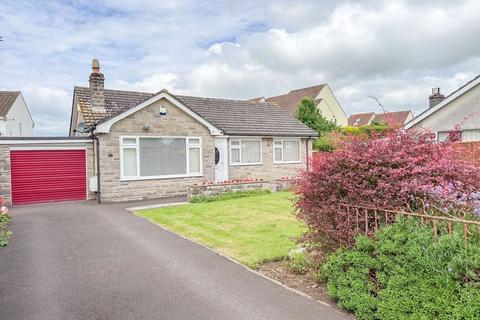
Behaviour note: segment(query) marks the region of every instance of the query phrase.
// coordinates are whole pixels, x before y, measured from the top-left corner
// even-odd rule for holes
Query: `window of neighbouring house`
[[[261,164],[261,139],[232,139],[230,142],[230,163],[238,165],[245,164],[243,165]]]
[[[200,138],[178,137],[121,137],[121,179],[160,178],[190,176],[196,176],[201,175],[201,142]]]
[[[300,141],[297,139],[275,139],[273,143],[274,151],[274,163],[285,163],[300,162]]]

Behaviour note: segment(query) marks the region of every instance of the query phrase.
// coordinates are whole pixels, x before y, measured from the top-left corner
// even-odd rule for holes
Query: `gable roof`
[[[385,124],[387,123],[392,126],[403,126],[411,113],[411,111],[397,111],[395,112],[388,112],[375,114],[375,116],[374,121]]]
[[[151,93],[117,90],[113,90],[109,89],[105,90],[105,112],[96,112],[92,109],[91,102],[91,95],[90,88],[86,87],[74,87],[74,95],[76,99],[86,127],[92,126],[96,123],[106,120],[139,104],[155,95]]]
[[[276,104],[288,112],[292,115],[296,115],[297,107],[302,98],[308,97],[314,99],[315,99],[318,94],[323,88],[327,84],[322,84],[313,86],[294,90],[292,90],[287,94],[270,97],[266,99],[265,98],[266,102],[272,102]],[[251,100],[254,101],[260,98],[256,98]],[[320,101],[316,101],[317,103]]]
[[[372,112],[368,112],[370,113],[365,113],[353,114],[349,116],[348,121],[348,125],[351,126],[359,126],[368,125],[372,121],[375,116],[376,115]]]
[[[480,84],[480,75],[478,75],[451,93],[442,101],[433,107],[427,109],[421,113],[405,125],[406,130],[407,129],[411,128],[418,123],[444,107],[457,98],[471,89]]]
[[[384,124],[388,123],[394,126],[403,126],[411,113],[411,111],[407,110],[405,111],[386,112],[380,113],[376,113],[372,112],[364,113],[353,114],[349,116],[348,123],[349,126],[358,126],[369,125],[373,121]]]
[[[91,106],[90,89],[85,87],[75,87],[74,94],[87,127],[98,125],[108,122],[117,121],[122,118],[122,114],[126,114],[153,103],[154,98],[164,97],[175,103],[177,101],[197,115],[228,135],[261,136],[297,136],[302,137],[317,136],[318,134],[295,118],[284,112],[277,106],[271,103],[255,102],[236,100],[198,97],[171,94],[163,90],[158,94],[105,89],[105,112],[94,112]]]
[[[20,91],[0,91],[0,117],[5,117],[8,113],[13,104],[16,100],[20,94]]]

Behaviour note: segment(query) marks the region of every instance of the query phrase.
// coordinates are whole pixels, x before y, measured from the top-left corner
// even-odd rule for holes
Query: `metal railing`
[[[444,222],[447,234],[452,234],[453,225],[462,225],[465,241],[471,233],[472,227],[478,231],[480,231],[480,221],[462,219],[442,216],[438,216],[402,211],[398,211],[383,209],[372,207],[344,204],[340,204],[340,208],[344,209],[346,213],[346,222],[348,227],[349,233],[347,237],[349,245],[353,243],[354,237],[359,234],[372,235],[380,226],[393,223],[398,215],[402,215],[408,217],[418,217],[421,225],[431,224],[435,241],[438,237],[439,233],[439,223]]]

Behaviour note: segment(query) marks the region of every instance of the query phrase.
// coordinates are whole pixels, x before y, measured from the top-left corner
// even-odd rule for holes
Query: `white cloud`
[[[22,88],[22,93],[30,110],[35,123],[34,134],[39,136],[66,135],[68,134],[68,126],[70,119],[70,115],[72,102],[72,98],[70,92],[45,87],[30,85],[28,85]]]
[[[2,2],[0,29],[5,40],[0,43],[0,84],[6,88],[22,90],[37,122],[36,134],[66,134],[74,85],[87,85],[91,58],[100,58],[107,87],[153,92],[166,88],[174,92],[211,96],[239,98],[279,94],[295,88],[325,82],[329,83],[348,113],[374,110],[378,107],[367,95],[377,96],[391,110],[410,108],[418,111],[426,107],[431,87],[438,86],[447,94],[479,72],[480,43],[474,40],[480,32],[480,2],[476,1],[368,1],[267,0],[263,1],[160,1],[104,0],[94,3],[84,0],[66,2],[39,2],[31,0]]]

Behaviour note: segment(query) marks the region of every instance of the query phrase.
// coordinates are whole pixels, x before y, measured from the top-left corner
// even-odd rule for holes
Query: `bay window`
[[[273,141],[274,155],[274,163],[295,163],[300,162],[300,139],[276,139]]]
[[[246,165],[261,164],[261,139],[231,139],[230,142],[230,163],[233,165]]]
[[[131,179],[181,177],[184,176],[198,176],[202,174],[201,169],[201,139],[194,137],[120,137],[121,167],[121,178],[127,180]]]

